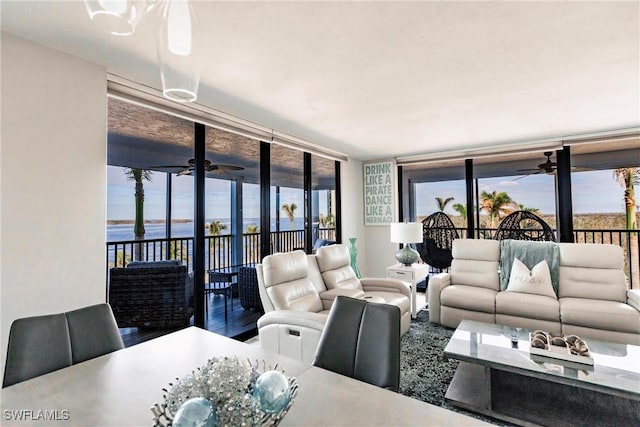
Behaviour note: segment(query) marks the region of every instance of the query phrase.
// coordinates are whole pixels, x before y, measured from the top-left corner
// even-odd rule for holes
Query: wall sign
[[[365,225],[387,225],[394,222],[395,212],[394,208],[395,188],[395,162],[391,161],[374,163],[366,163],[363,165],[364,175],[364,203]]]

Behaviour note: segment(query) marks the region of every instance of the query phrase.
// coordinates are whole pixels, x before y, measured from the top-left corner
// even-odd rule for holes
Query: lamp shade
[[[178,102],[196,102],[200,76],[199,56],[196,45],[199,41],[197,21],[191,3],[187,0],[171,0],[166,3],[163,11],[164,23],[159,32],[157,47],[157,53],[160,70],[163,93],[165,97]]]
[[[396,243],[417,243],[423,241],[423,228],[421,223],[417,222],[409,222],[405,223],[390,223],[390,241]]]
[[[90,18],[94,22],[103,29],[114,35],[119,35],[124,36],[133,34],[137,25],[140,21],[158,2],[151,0],[85,0],[85,5]]]

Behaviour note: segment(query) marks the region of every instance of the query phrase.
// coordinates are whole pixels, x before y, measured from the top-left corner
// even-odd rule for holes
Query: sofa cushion
[[[483,261],[498,261],[500,256],[500,246],[498,241],[479,239],[455,239],[452,245],[452,254],[454,258]]]
[[[316,256],[317,263],[326,287],[330,289],[340,288],[345,289],[362,289],[362,285],[350,265],[350,256],[347,246],[339,244],[324,246],[318,249]]]
[[[264,258],[261,267],[265,290],[275,309],[280,310],[298,310],[316,312],[323,310],[323,306],[318,293],[315,287],[308,276],[308,260],[306,254],[300,250],[286,253],[277,253]]]
[[[453,258],[451,269],[451,280],[452,284],[479,287],[490,289],[497,292],[499,288],[498,271],[498,261],[485,261],[458,259]]]
[[[544,260],[534,266],[531,270],[517,258],[514,258],[513,264],[506,292],[515,292],[542,295],[556,299],[556,295],[552,286],[549,268],[547,262]]]
[[[132,261],[127,264],[127,268],[153,268],[172,267],[176,267],[184,265],[183,261],[176,259],[171,260],[151,261]]]
[[[632,307],[621,302],[580,298],[560,298],[560,314],[562,323],[567,324],[592,328],[633,333],[640,334],[640,313]]]
[[[524,293],[506,292],[499,292],[496,296],[495,304],[496,314],[498,314],[544,320],[560,322],[560,314],[559,301],[554,297]]]
[[[323,306],[320,298],[308,277],[271,286],[266,288],[267,293],[273,304],[276,310],[298,310],[303,311],[318,312],[323,310]]]
[[[262,263],[263,269],[263,274],[266,288],[272,285],[308,277],[308,270],[309,270],[307,257],[305,253],[301,251],[294,251],[285,253],[277,253],[265,258]]]
[[[495,311],[495,300],[497,291],[476,286],[455,285],[451,285],[444,288],[441,293],[441,305],[469,310],[489,313],[493,314]]]
[[[507,239],[500,242],[500,290],[506,290],[510,277],[511,269],[516,258],[530,269],[537,265],[542,261],[546,261],[548,267],[550,272],[552,286],[556,295],[559,288],[559,251],[558,244],[554,242],[526,241],[520,241]]]
[[[560,243],[560,282],[559,297],[585,298],[623,302],[626,302],[626,281],[623,270],[624,258],[622,247],[605,244],[581,244]]]

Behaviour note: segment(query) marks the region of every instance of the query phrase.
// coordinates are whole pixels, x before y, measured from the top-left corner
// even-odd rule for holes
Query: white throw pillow
[[[506,291],[511,292],[515,292],[535,294],[557,298],[552,286],[549,266],[546,261],[542,261],[529,270],[528,267],[517,258],[514,258],[508,285]]]

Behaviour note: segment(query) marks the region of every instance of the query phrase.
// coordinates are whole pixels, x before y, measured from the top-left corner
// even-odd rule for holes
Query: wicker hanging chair
[[[548,224],[542,219],[536,215],[528,211],[515,211],[504,218],[498,228],[494,237],[495,240],[513,239],[516,240],[542,241],[549,241],[556,242],[556,238],[555,234]]]
[[[416,245],[416,248],[424,262],[428,264],[433,268],[438,270],[442,270],[451,266],[452,260],[452,248],[453,240],[460,238],[454,225],[449,216],[442,212],[436,212],[423,220],[423,242]]]

